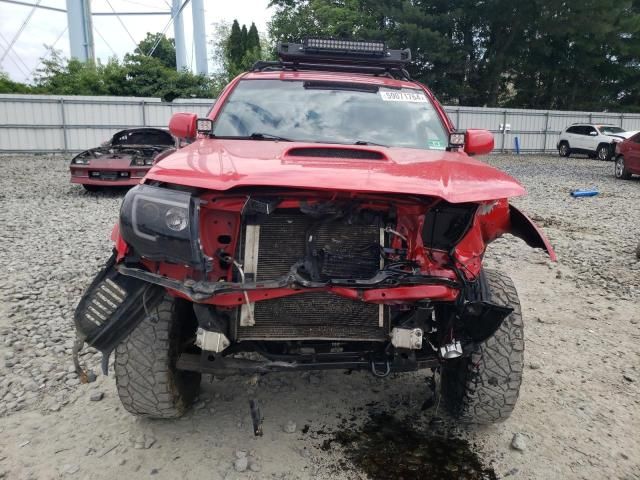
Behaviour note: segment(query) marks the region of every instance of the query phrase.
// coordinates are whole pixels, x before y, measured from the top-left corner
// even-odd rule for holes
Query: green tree
[[[509,104],[535,108],[582,109],[586,110],[607,108],[640,109],[640,104],[631,105],[626,102],[633,98],[639,99],[633,92],[640,77],[638,61],[640,57],[640,9],[630,1],[598,0],[598,22],[593,21],[593,2],[577,3],[568,10],[561,0],[536,1],[535,18],[524,38],[522,53],[515,63],[513,78],[515,94]]]
[[[261,49],[261,43],[259,35],[257,28],[253,22],[252,23],[247,33],[246,51],[258,50],[259,53]]]
[[[261,38],[257,29],[253,23],[247,31],[246,25],[241,26],[235,19],[231,26],[224,23],[214,24],[214,39],[211,43],[214,64],[218,65],[221,71],[213,76],[214,90],[219,91],[234,77],[248,70],[257,60],[266,60],[273,57],[267,41]],[[243,45],[242,50],[238,49],[238,45]],[[246,40],[242,41],[244,31]]]
[[[241,29],[237,20],[234,20],[228,37],[226,41],[225,56],[230,66],[231,65],[236,65],[240,63],[244,54],[244,47]]]
[[[41,66],[36,72],[34,82],[36,90],[43,93],[71,95],[112,95],[114,90],[103,74],[105,70],[109,72],[109,79],[116,77],[125,80],[125,71],[116,59],[110,59],[106,66],[98,62],[82,62],[75,59],[67,60],[61,56],[60,52],[53,50],[48,58],[42,60]]]
[[[241,43],[243,55],[246,53],[248,45],[247,41],[248,39],[248,32],[246,27],[247,26],[243,24],[241,30]]]
[[[176,57],[175,40],[172,38],[167,38],[163,33],[151,33],[147,32],[145,39],[138,43],[137,47],[134,51],[134,53],[142,55],[149,55],[151,51],[151,56],[160,60],[166,67],[176,69]]]
[[[212,81],[207,77],[193,74],[187,71],[180,72],[166,66],[161,59],[137,53],[127,54],[122,62],[114,58],[103,64],[99,62],[83,62],[73,59],[68,61],[61,56],[59,52],[54,51],[48,59],[43,60],[42,66],[37,72],[35,80],[34,91],[40,93],[78,95],[101,95],[159,97],[166,101],[171,101],[176,98],[205,97],[212,96]]]
[[[0,71],[0,93],[21,94],[33,93],[32,88],[28,85],[22,83],[16,82],[11,80],[6,72]]]
[[[122,65],[126,74],[126,82],[122,87],[122,92],[118,95],[144,96],[159,97],[166,101],[171,101],[176,98],[205,97],[212,96],[210,79],[201,75],[195,75],[189,71],[178,71],[166,67],[160,59],[143,55],[127,54]]]
[[[383,2],[376,0],[272,0],[275,12],[270,25],[270,34],[275,41],[299,40],[307,36],[381,39],[394,48],[410,47],[414,58],[408,69],[413,77],[429,86],[444,102],[473,105],[576,109],[640,109],[640,0],[585,0],[581,3],[562,0],[531,0],[523,3],[510,0],[387,0]]]

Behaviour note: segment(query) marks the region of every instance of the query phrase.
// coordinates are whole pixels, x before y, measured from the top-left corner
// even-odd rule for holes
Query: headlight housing
[[[130,165],[133,166],[151,166],[154,164],[154,160],[156,156],[157,155],[137,155],[133,157]]]
[[[430,248],[448,251],[456,245],[461,240],[468,230],[472,222],[477,209],[477,204],[468,203],[454,204],[442,201],[430,209],[426,214],[422,234],[424,245]]]
[[[120,229],[122,237],[138,255],[156,261],[165,261],[187,265],[197,268],[203,266],[203,257],[199,242],[199,228],[198,219],[199,207],[198,200],[189,193],[145,185],[138,185],[128,192],[123,202],[120,213]]]
[[[72,159],[72,164],[81,165],[88,165],[89,163],[89,157],[82,154],[80,154]]]

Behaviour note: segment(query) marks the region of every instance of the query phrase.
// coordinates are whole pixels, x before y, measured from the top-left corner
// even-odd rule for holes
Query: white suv
[[[581,153],[588,154],[591,158],[596,157],[601,160],[610,160],[615,150],[615,144],[639,132],[628,132],[618,126],[606,125],[582,124],[573,124],[560,133],[557,148],[560,156],[568,157],[573,153]]]

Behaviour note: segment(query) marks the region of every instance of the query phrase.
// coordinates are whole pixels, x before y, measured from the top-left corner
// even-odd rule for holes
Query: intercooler
[[[243,227],[243,234],[239,254],[243,261],[246,276],[259,282],[272,280],[287,274],[296,263],[302,262],[300,271],[316,279],[325,280],[332,278],[351,279],[363,279],[372,277],[381,267],[380,245],[384,243],[384,231],[380,225],[360,222],[353,224],[344,219],[322,220],[292,210],[278,212],[248,220]],[[327,292],[310,291],[291,296],[258,302],[242,306],[239,312],[236,333],[237,340],[325,340],[377,341],[387,339],[388,321],[384,306],[347,299]]]

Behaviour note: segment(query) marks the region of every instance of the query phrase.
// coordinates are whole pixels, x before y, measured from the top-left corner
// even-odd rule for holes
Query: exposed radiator
[[[384,234],[379,225],[350,225],[343,221],[320,222],[297,211],[279,212],[262,218],[254,224],[245,225],[239,254],[244,263],[245,274],[261,281],[273,279],[288,273],[293,265],[304,258],[305,254],[314,256],[317,260],[317,274],[324,278],[368,278],[374,275],[380,267],[380,246],[384,241]],[[238,340],[294,340],[298,339],[370,341],[386,339],[388,330],[384,306],[346,299],[326,292],[308,292],[293,296],[259,302],[241,308],[236,336]]]

